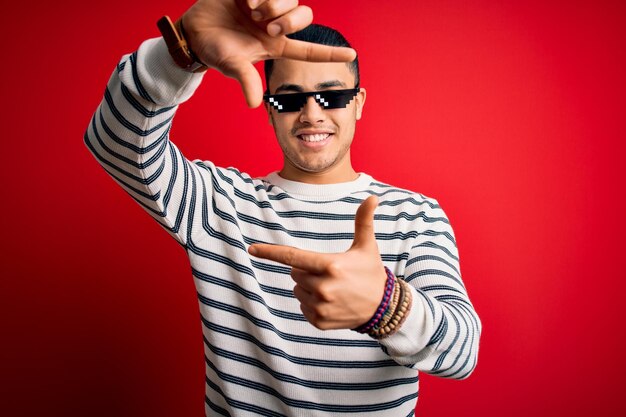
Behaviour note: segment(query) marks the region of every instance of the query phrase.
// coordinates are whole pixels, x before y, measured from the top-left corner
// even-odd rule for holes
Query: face
[[[354,135],[356,122],[361,116],[366,94],[363,88],[345,108],[331,109],[323,109],[312,97],[308,97],[306,104],[300,111],[280,113],[270,106],[266,106],[272,126],[284,155],[284,166],[281,174],[284,178],[298,181],[315,183],[328,182],[343,182],[355,179],[355,174],[350,162],[349,150]],[[355,88],[355,80],[346,63],[312,63],[285,59],[276,61],[269,82],[269,90],[271,94],[283,94],[326,90]]]

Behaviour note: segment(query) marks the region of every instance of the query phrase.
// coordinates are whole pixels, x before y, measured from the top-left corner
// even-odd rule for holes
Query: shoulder
[[[227,167],[227,168],[216,166],[212,161],[194,160],[193,164],[197,166],[200,171],[209,174],[212,180],[214,186],[216,186],[239,190],[245,190],[249,192],[253,190],[257,191],[266,189],[268,185],[262,178],[255,178],[245,172],[233,167]]]
[[[398,187],[374,180],[370,186],[370,193],[377,195],[379,199],[379,205],[375,219],[391,221],[397,229],[409,228],[410,233],[417,232],[416,237],[420,236],[430,239],[436,239],[440,236],[448,239],[456,246],[455,239],[448,217],[436,199],[417,192]]]
[[[368,190],[369,193],[379,197],[379,206],[399,207],[405,210],[415,210],[428,211],[441,209],[438,202],[435,198],[430,197],[418,192],[391,185],[372,178]]]

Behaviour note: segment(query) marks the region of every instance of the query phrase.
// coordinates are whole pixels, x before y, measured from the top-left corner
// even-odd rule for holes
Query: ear
[[[360,120],[362,116],[363,108],[365,104],[366,98],[366,92],[365,88],[360,88],[360,90],[355,97],[356,111],[356,120]]]

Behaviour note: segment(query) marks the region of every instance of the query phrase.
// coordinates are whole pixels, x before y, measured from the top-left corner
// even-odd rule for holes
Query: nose
[[[317,103],[313,97],[308,97],[305,105],[301,110],[299,119],[301,123],[317,124],[325,121],[326,117],[325,113],[321,106]]]

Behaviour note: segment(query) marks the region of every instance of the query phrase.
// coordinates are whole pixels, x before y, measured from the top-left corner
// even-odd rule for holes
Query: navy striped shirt
[[[384,184],[363,173],[353,182],[317,186],[285,180],[274,173],[264,178],[253,178],[235,169],[220,168],[207,161],[188,161],[168,138],[171,122],[178,105],[188,99],[199,85],[202,75],[183,72],[173,65],[162,40],[154,39],[144,42],[136,53],[124,56],[114,72],[84,137],[85,143],[104,169],[166,230],[187,250],[197,291],[203,329],[206,370],[206,414],[232,416],[308,416],[349,414],[363,416],[412,416],[418,395],[418,371],[455,379],[466,378],[476,366],[481,325],[461,279],[456,241],[447,217],[435,199]],[[376,237],[383,263],[411,285],[414,306],[398,333],[379,341],[350,330],[319,330],[306,321],[293,294],[289,267],[249,256],[246,248],[257,242],[287,245],[328,254],[349,249],[354,235],[354,218],[358,206],[372,193],[380,197],[374,220]]]

